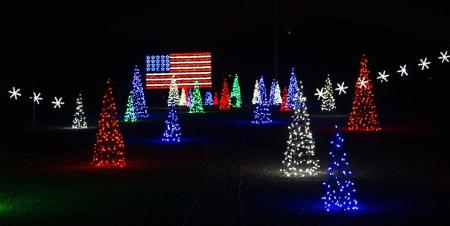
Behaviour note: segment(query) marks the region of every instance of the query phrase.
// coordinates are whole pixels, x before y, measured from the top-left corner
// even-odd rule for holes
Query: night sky
[[[427,1],[421,4],[415,4],[405,1],[397,3],[371,3],[356,1],[351,3],[316,1],[248,1],[237,3],[228,1],[195,3],[191,1],[177,2],[164,1],[87,3],[74,2],[18,4],[4,7],[1,14],[3,39],[2,46],[3,63],[1,81],[2,96],[7,96],[6,89],[13,85],[22,87],[27,93],[33,88],[49,95],[61,95],[69,99],[81,90],[87,93],[88,101],[94,105],[99,102],[105,79],[109,76],[115,81],[119,102],[125,102],[133,66],[137,64],[144,70],[144,56],[151,53],[156,54],[178,51],[212,51],[215,89],[226,75],[240,73],[245,98],[249,99],[255,78],[260,75],[268,76],[265,82],[276,75],[283,86],[287,85],[290,67],[296,67],[300,79],[304,81],[306,94],[312,98],[312,91],[321,84],[328,73],[336,79],[352,83],[356,79],[361,54],[368,54],[369,64],[376,71],[384,69],[394,70],[401,63],[415,64],[421,56],[437,57],[440,50],[450,50],[450,10],[441,3]],[[406,94],[414,105],[421,100],[422,88],[415,85],[425,81],[432,82],[423,90],[433,91],[444,77],[433,77],[429,74],[423,74],[406,85],[394,80],[378,97],[401,98]],[[449,72],[448,68],[436,67],[433,76]],[[159,93],[153,103],[163,103],[163,99]],[[398,104],[394,98],[387,106]]]

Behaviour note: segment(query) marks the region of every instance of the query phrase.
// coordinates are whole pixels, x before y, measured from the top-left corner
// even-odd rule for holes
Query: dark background
[[[3,109],[0,114],[10,119],[6,124],[16,125],[22,123],[28,125],[31,120],[31,103],[26,97],[16,102],[9,101],[7,91],[13,86],[20,87],[23,95],[27,97],[35,90],[43,93],[44,102],[36,111],[38,124],[67,124],[71,119],[76,95],[80,90],[84,93],[88,118],[94,122],[100,109],[100,96],[104,89],[104,81],[109,77],[115,81],[115,94],[118,98],[120,110],[124,111],[126,100],[130,87],[133,66],[138,64],[144,74],[144,55],[184,51],[213,51],[213,64],[214,90],[219,90],[225,76],[239,72],[244,101],[249,104],[255,78],[264,74],[268,88],[272,77],[278,77],[282,86],[287,86],[290,67],[296,67],[299,79],[303,81],[306,95],[311,100],[315,89],[323,84],[326,74],[331,74],[333,82],[345,81],[350,87],[348,95],[337,98],[338,113],[349,113],[354,84],[358,73],[360,56],[364,53],[368,56],[379,113],[382,117],[411,116],[414,120],[445,112],[439,106],[447,96],[445,80],[449,73],[449,65],[438,63],[439,51],[449,50],[450,36],[450,10],[441,3],[430,1],[420,3],[402,2],[360,2],[294,1],[192,2],[155,1],[135,2],[113,2],[90,3],[69,2],[49,3],[19,3],[2,7],[1,20],[3,65],[1,69],[0,93]],[[166,94],[159,92],[147,92],[149,108],[164,106]],[[54,96],[62,96],[66,104],[62,110],[54,111],[49,101]],[[420,72],[417,67],[418,59],[426,56],[432,61],[431,70]],[[391,75],[389,84],[381,84],[375,80],[377,72],[385,69]],[[407,63],[410,77],[401,79],[396,72],[398,65]],[[318,112],[318,102],[310,101],[312,113]]]

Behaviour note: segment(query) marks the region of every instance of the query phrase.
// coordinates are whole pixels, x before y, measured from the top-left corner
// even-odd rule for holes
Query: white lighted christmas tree
[[[300,106],[294,109],[293,120],[289,127],[289,137],[287,143],[287,148],[284,154],[284,159],[282,162],[283,166],[281,170],[288,177],[292,176],[301,177],[318,175],[319,161],[315,154],[315,144],[310,127],[310,120],[306,105],[306,97],[303,96],[303,88],[300,80],[300,88],[296,99],[300,99],[300,101],[294,101]]]
[[[76,107],[73,121],[72,128],[77,129],[82,129],[87,128],[86,118],[85,116],[82,98],[82,94],[80,93],[76,100]]]
[[[178,105],[181,106],[188,106],[186,92],[186,88],[183,88],[182,87],[181,92]]]
[[[255,84],[252,100],[252,104],[257,105],[255,104],[262,103],[261,100],[259,89],[259,80],[257,79],[255,83]]]
[[[169,91],[168,102],[168,106],[174,105],[179,105],[180,99],[178,91],[178,87],[176,81],[174,77],[172,77]]]
[[[327,75],[327,77],[325,81],[324,90],[323,98],[321,100],[321,111],[328,111],[328,112],[332,111],[336,109],[335,100],[334,96],[333,95],[333,86],[329,75]]]

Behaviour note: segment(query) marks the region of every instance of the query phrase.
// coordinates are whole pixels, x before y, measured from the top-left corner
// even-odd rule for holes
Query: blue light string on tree
[[[254,119],[250,122],[253,124],[267,124],[272,122],[271,118],[271,114],[268,107],[269,103],[268,104],[268,99],[266,94],[266,90],[264,82],[263,76],[261,76],[259,82],[258,81],[259,88],[258,90],[260,95],[261,101],[259,102],[255,105],[254,114]]]
[[[207,106],[213,106],[213,100],[212,93],[210,91],[206,91],[205,96],[204,105]]]
[[[171,104],[167,120],[165,122],[165,128],[162,139],[163,142],[172,143],[178,143],[180,142],[181,134],[181,128],[178,122],[178,118],[176,114],[176,110],[175,109],[174,104]]]
[[[290,78],[288,90],[288,97],[287,101],[290,108],[293,109],[297,108],[298,104],[299,104],[297,100],[296,102],[296,98],[299,92],[299,88],[297,79],[294,68],[292,68]]]
[[[358,204],[357,200],[353,197],[356,191],[355,186],[351,178],[352,173],[349,168],[349,164],[347,160],[347,155],[343,149],[344,140],[341,136],[338,130],[338,126],[335,126],[336,130],[335,138],[331,142],[331,149],[329,153],[331,160],[328,169],[328,181],[323,183],[326,189],[326,193],[324,197],[322,197],[324,208],[328,211],[353,211],[358,210]]]
[[[134,112],[137,119],[144,119],[149,118],[148,110],[147,107],[144,93],[143,89],[143,85],[141,77],[139,67],[138,69],[137,64],[134,69],[132,85],[132,90],[133,94],[132,99],[134,108]]]

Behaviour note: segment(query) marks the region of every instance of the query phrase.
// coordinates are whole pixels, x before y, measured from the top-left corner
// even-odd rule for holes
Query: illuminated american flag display
[[[152,55],[146,56],[146,89],[152,90],[153,89],[169,89],[172,77],[174,75],[178,86],[179,87],[193,88],[196,80],[201,88],[211,88],[212,84],[211,76],[212,72],[211,61],[211,52],[194,52],[192,53],[174,53],[167,55]]]

